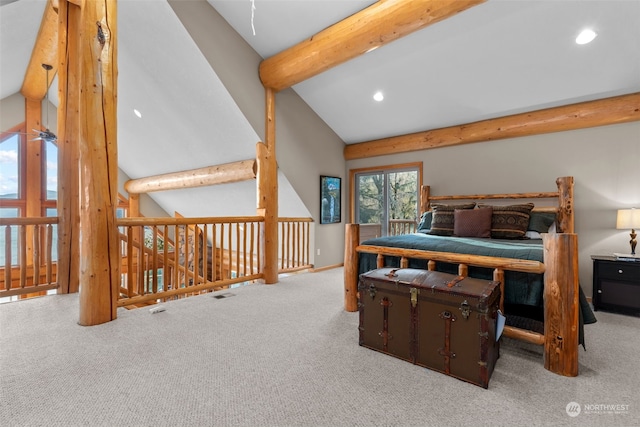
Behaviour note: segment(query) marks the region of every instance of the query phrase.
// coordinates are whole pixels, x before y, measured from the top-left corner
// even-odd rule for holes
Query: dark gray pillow
[[[420,232],[427,232],[430,230],[431,226],[433,212],[431,211],[427,211],[422,214],[418,226],[417,231]]]
[[[531,212],[530,215],[530,222],[529,220],[528,230],[537,232],[542,233],[547,233],[551,225],[555,222],[556,218],[556,214],[551,212]]]

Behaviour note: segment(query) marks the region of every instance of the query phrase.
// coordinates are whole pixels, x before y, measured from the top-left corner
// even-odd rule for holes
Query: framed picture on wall
[[[321,210],[320,215],[320,224],[324,224],[341,223],[341,178],[329,176],[320,176],[320,206]]]

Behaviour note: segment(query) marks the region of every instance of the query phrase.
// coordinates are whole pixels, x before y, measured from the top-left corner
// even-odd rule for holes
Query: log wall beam
[[[251,159],[242,161],[177,172],[130,180],[125,183],[124,187],[127,192],[132,193],[147,193],[157,191],[191,188],[219,184],[238,182],[257,178],[257,164],[255,159]]]
[[[21,89],[21,94],[27,99],[42,100],[55,76],[57,71],[58,62],[57,58],[58,46],[58,13],[50,0],[45,7],[43,17],[32,53]],[[49,81],[46,81],[47,77],[47,73],[41,64],[48,64],[53,67],[49,72]]]
[[[259,68],[260,77],[264,86],[279,91],[319,74],[331,68],[402,37],[482,3],[487,0],[382,0],[331,26],[298,44],[263,61]]]
[[[636,121],[640,120],[640,92],[614,97],[551,108],[466,124],[348,145],[344,148],[344,158],[349,160],[424,150],[457,145],[571,130]]]

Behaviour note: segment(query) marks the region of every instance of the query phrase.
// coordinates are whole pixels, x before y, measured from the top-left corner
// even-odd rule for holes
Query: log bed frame
[[[436,201],[504,199],[555,199],[558,207],[534,207],[535,212],[557,212],[556,233],[543,233],[544,262],[516,259],[448,253],[409,249],[364,245],[359,245],[359,224],[346,224],[344,269],[345,293],[345,311],[358,311],[358,252],[377,254],[377,268],[383,268],[384,256],[395,256],[401,259],[400,267],[407,267],[409,259],[428,259],[428,270],[434,270],[437,262],[458,264],[459,275],[467,276],[469,266],[493,268],[493,279],[501,283],[501,308],[504,313],[504,271],[515,271],[533,273],[544,273],[544,334],[511,326],[505,326],[503,334],[508,337],[544,346],[544,368],[562,376],[578,376],[579,314],[578,249],[577,236],[574,231],[573,190],[573,177],[561,177],[556,180],[558,192],[431,196],[429,185],[421,188],[421,212],[429,210],[430,203]]]

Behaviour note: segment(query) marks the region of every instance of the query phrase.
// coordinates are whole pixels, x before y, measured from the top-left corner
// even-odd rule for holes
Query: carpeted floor
[[[487,390],[358,346],[358,314],[343,311],[343,269],[284,276],[277,285],[254,285],[166,303],[166,311],[151,315],[148,309],[120,310],[116,321],[92,327],[77,326],[78,295],[53,296],[0,305],[0,425],[7,426],[468,426],[554,425],[605,426],[640,425],[639,318],[597,311],[598,323],[585,326],[587,351],[580,350],[580,375],[575,378],[560,377],[544,370],[541,347],[502,338],[501,355]],[[566,412],[572,401],[581,412],[573,417]]]

